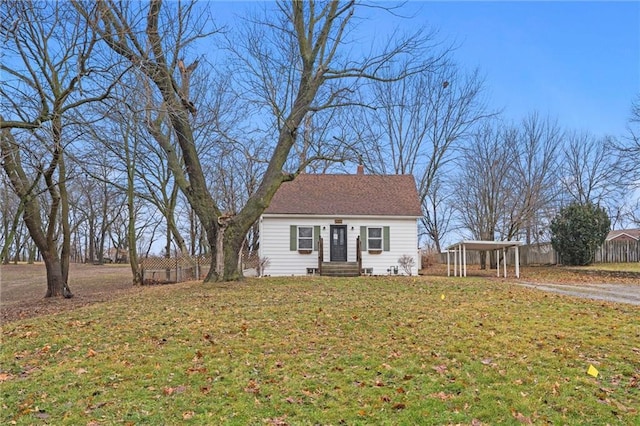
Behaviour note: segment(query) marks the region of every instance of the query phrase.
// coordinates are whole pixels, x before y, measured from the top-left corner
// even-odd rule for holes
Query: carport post
[[[457,276],[457,252],[454,247],[454,277]]]
[[[450,274],[450,251],[451,250],[447,249],[447,275],[449,278]]]
[[[516,244],[515,249],[515,272],[516,278],[519,278],[520,273],[519,268],[519,248]]]
[[[464,277],[468,276],[467,275],[467,263],[466,250],[466,246],[464,243],[462,246],[463,252],[463,256],[464,268],[463,266],[464,273]]]
[[[503,264],[504,276],[506,279],[507,275],[506,256],[506,249],[504,246],[502,250],[503,258]]]
[[[495,250],[495,253],[497,261],[497,277],[501,276],[500,275],[500,263],[499,250]],[[488,266],[488,269],[490,269],[490,266]]]

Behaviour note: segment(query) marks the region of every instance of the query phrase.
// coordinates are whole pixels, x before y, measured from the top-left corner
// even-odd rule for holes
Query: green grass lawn
[[[348,279],[251,279],[243,283],[209,284],[192,283],[150,288],[133,296],[56,315],[4,324],[0,356],[1,424],[253,424],[257,425],[340,424],[638,424],[640,420],[640,313],[638,307],[567,298],[517,287],[500,281],[477,278],[360,278]],[[597,377],[586,374],[590,364],[600,371]]]
[[[590,265],[585,267],[581,267],[581,269],[592,270],[615,271],[640,272],[640,262],[630,262],[626,263],[598,263]]]

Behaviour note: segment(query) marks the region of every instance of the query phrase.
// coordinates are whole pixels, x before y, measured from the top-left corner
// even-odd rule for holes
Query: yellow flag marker
[[[592,365],[590,365],[587,371],[587,375],[588,374],[594,377],[597,377],[599,373],[597,369]]]
[[[445,295],[443,293],[441,296],[442,301],[443,300],[445,299]]]

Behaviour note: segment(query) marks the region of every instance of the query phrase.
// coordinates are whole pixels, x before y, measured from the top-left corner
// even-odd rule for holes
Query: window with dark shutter
[[[367,242],[368,250],[382,250],[383,246],[383,233],[381,227],[369,227],[367,230]]]
[[[309,226],[298,226],[298,250],[313,250],[313,227]]]

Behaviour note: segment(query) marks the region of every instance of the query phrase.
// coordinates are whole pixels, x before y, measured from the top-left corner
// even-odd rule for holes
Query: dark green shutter
[[[297,250],[297,226],[295,225],[291,225],[290,228],[290,251],[294,251]]]
[[[361,247],[361,251],[366,251],[367,249],[367,227],[365,226],[361,226],[360,229],[360,235]]]
[[[383,229],[383,250],[386,251],[390,251],[390,227],[388,226],[384,226]]]
[[[314,226],[313,229],[313,249],[314,251],[318,251],[318,244],[320,236],[320,226]]]

